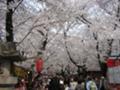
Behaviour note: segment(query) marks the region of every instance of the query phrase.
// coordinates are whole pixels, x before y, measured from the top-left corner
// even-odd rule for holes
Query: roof
[[[21,55],[20,54],[16,49],[16,46],[14,42],[1,42],[0,45],[0,59],[9,60],[15,61],[19,61],[23,60]]]

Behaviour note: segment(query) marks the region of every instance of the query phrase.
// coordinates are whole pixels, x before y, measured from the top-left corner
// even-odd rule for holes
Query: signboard
[[[107,71],[109,82],[109,83],[116,84],[120,84],[120,58],[116,57],[110,57],[109,59],[108,57],[107,63],[108,71]]]
[[[28,73],[27,72],[29,71],[19,66],[14,65],[14,73],[16,76],[25,78],[27,75],[28,77]]]

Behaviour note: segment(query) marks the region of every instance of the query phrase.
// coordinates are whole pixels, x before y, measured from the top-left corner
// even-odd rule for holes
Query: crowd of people
[[[18,79],[18,82],[15,87],[16,89],[17,90],[109,90],[108,87],[107,81],[105,77],[101,76],[97,77],[94,76],[93,78],[92,74],[90,77],[90,75],[85,77],[86,78],[80,77],[82,76],[74,75],[64,76],[56,74],[51,76],[45,75],[43,75],[39,73],[40,74],[38,74],[35,76],[30,75],[29,77],[20,79],[19,81]]]

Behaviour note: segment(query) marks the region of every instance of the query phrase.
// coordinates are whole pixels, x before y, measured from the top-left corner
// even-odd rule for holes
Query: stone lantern
[[[1,42],[0,45],[0,90],[15,90],[13,89],[14,87],[14,86],[17,82],[17,77],[14,77],[12,71],[13,73],[14,68],[13,70],[13,63],[16,62],[23,60],[22,59],[19,52],[16,50],[16,47],[14,42]]]

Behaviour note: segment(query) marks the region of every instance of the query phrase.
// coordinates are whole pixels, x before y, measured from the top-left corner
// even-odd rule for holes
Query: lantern
[[[115,65],[115,60],[113,59],[108,59],[107,62],[107,66],[110,67],[114,67]]]
[[[39,74],[42,70],[43,68],[43,60],[40,58],[39,57],[36,61],[35,66],[36,66],[36,70]]]

